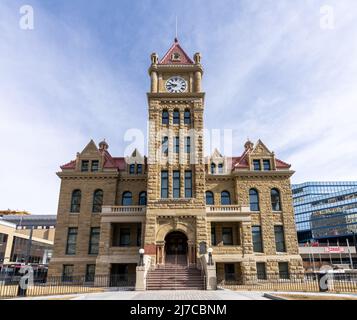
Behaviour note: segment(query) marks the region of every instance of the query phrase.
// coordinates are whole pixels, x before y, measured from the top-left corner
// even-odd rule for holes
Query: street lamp
[[[213,262],[212,255],[213,250],[212,248],[208,248],[207,253],[208,251],[208,264],[209,266],[213,266]]]
[[[145,251],[142,247],[141,249],[139,249],[140,260],[139,261],[139,266],[142,266],[140,267],[144,266],[144,255]]]

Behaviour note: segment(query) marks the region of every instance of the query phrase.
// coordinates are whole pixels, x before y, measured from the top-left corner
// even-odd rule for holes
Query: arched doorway
[[[169,265],[174,264],[186,265],[188,263],[187,259],[188,249],[188,238],[183,232],[175,231],[167,234],[165,238],[165,252],[166,256],[165,260],[165,264]]]

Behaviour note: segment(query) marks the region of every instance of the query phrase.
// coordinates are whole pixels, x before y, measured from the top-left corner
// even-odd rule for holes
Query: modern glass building
[[[331,242],[335,243],[340,242],[345,243],[348,238],[351,244],[355,244],[357,233],[357,182],[309,182],[292,185],[296,225],[298,234],[298,238],[301,243],[313,240],[317,240],[320,242]]]

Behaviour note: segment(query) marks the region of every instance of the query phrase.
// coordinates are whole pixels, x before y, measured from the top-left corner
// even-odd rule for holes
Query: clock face
[[[166,88],[168,92],[173,93],[181,93],[187,90],[187,85],[186,81],[182,78],[178,76],[176,76],[167,80],[166,84]]]

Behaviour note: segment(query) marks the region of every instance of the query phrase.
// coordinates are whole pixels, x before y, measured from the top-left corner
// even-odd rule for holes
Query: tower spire
[[[175,42],[178,42],[178,18],[176,14],[175,32]]]

